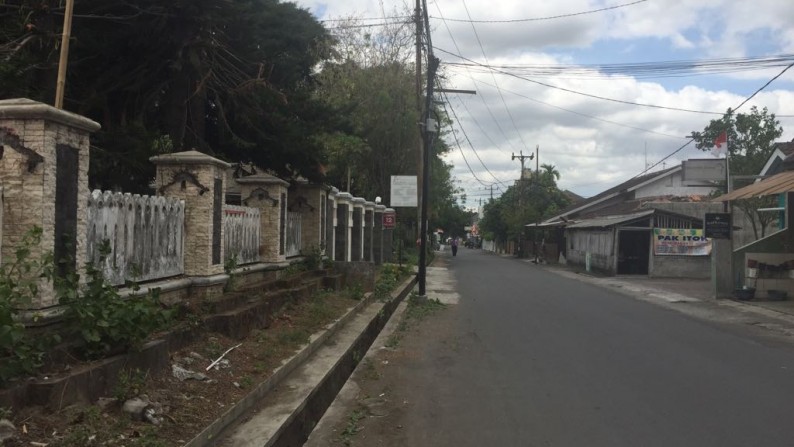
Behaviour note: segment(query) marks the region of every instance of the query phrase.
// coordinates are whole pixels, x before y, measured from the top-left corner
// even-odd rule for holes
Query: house
[[[561,255],[566,262],[584,266],[588,270],[596,270],[609,274],[635,274],[661,277],[665,276],[707,278],[710,273],[710,245],[701,232],[704,213],[722,211],[722,204],[708,202],[708,197],[715,189],[714,183],[686,181],[683,176],[683,165],[679,166],[636,177],[573,205],[541,223],[526,225],[530,230],[542,232],[546,247],[553,247],[554,252],[546,254],[546,258],[554,260]]]
[[[787,292],[789,296],[794,295],[794,251],[794,233],[790,224],[794,216],[794,209],[792,205],[794,198],[794,141],[775,144],[773,151],[760,173],[759,179],[752,183],[715,199],[719,202],[731,202],[742,199],[772,196],[778,197],[778,207],[769,211],[774,212],[779,211],[779,221],[776,229],[759,239],[746,244],[737,244],[737,238],[733,238],[732,253],[730,265],[718,270],[715,282],[718,288],[715,292],[719,296],[729,295],[736,287],[748,287],[754,290],[755,299],[766,299],[771,296],[770,291],[780,291]],[[738,210],[733,206],[733,219],[737,218]]]

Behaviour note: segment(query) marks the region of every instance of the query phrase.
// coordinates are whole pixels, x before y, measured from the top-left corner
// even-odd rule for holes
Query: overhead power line
[[[492,78],[497,89],[497,91],[515,131],[518,136],[522,146],[529,151],[529,149],[525,142],[521,133],[516,123],[512,113],[505,100],[501,90],[498,84],[494,73],[491,71]],[[488,59],[479,35],[474,23],[470,23],[471,26],[484,59],[488,64]],[[468,17],[471,18],[469,10],[465,0],[463,0],[463,5]]]
[[[783,54],[772,56],[694,60],[662,61],[654,61],[635,63],[597,64],[520,64],[499,65],[489,64],[484,68],[479,64],[464,62],[445,62],[447,66],[474,68],[479,69],[483,72],[495,69],[504,71],[512,74],[536,77],[547,77],[577,79],[606,79],[611,80],[618,76],[625,76],[639,79],[712,75],[720,75],[743,72],[765,70],[783,67],[794,61],[794,54]]]
[[[482,23],[513,23],[524,22],[541,21],[566,18],[602,12],[630,6],[645,2],[648,0],[638,0],[633,2],[609,7],[586,11],[552,16],[532,18],[501,20],[472,20],[469,16],[469,19],[444,19],[453,22]],[[431,17],[432,19],[439,19],[436,17]]]
[[[493,72],[499,73],[529,82],[546,87],[578,95],[601,100],[617,103],[657,109],[669,110],[700,114],[717,115],[721,115],[724,113],[716,112],[700,111],[696,110],[681,108],[661,106],[659,105],[638,103],[630,101],[616,99],[578,91],[546,83],[490,67],[460,55],[435,47],[436,50],[467,61],[482,67],[488,68]]]
[[[732,109],[734,112],[743,106],[759,93],[767,87],[773,82],[794,66],[794,63],[791,63],[781,71],[739,104],[736,108]],[[633,177],[631,178],[636,178],[646,173],[673,156],[691,144],[695,139],[690,137],[686,143],[663,158],[656,163],[652,165]]]
[[[490,116],[507,144],[512,146],[510,140],[502,128],[501,124],[494,114],[489,104],[486,100],[484,95],[477,95],[484,105]],[[501,149],[479,123],[473,114],[469,110],[465,102],[461,102],[464,107],[471,117],[472,119],[492,145],[502,151]],[[455,48],[458,53],[462,52],[448,24],[444,22],[445,27]],[[437,1],[436,3],[436,7],[443,20],[443,13]],[[469,77],[473,80],[474,89],[476,90],[476,81],[473,77]],[[470,70],[466,67],[467,72]]]

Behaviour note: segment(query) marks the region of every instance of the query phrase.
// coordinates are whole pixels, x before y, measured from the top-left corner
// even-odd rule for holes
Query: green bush
[[[33,249],[40,246],[42,234],[41,228],[35,228],[26,233],[11,260],[6,260],[0,267],[0,387],[11,379],[23,375],[33,375],[42,365],[44,356],[47,350],[53,343],[58,341],[57,335],[45,336],[33,336],[18,319],[16,311],[30,304],[38,294],[38,285],[42,278],[51,277],[53,270],[52,256],[46,255],[36,259],[33,254]]]
[[[87,358],[98,358],[111,353],[138,348],[152,333],[165,327],[172,319],[174,311],[166,309],[159,303],[159,292],[154,290],[144,295],[121,298],[116,287],[107,282],[102,272],[92,264],[86,264],[86,283],[81,285],[79,275],[73,272],[55,280],[56,290],[61,303],[66,305],[67,325],[82,343],[79,350]],[[102,264],[110,252],[109,244],[106,240],[100,248],[99,264]],[[133,286],[136,291],[138,286]]]

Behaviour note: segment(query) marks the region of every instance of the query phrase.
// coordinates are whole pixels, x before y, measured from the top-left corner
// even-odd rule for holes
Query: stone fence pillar
[[[394,228],[384,228],[383,235],[383,262],[393,262],[393,238]],[[390,214],[396,223],[396,213],[394,209],[390,208],[385,208],[383,213],[385,216]]]
[[[336,196],[337,208],[336,216],[335,247],[334,260],[338,261],[347,262],[351,261],[351,243],[353,214],[352,203],[352,195],[346,192],[342,192]]]
[[[313,249],[321,251],[325,243],[325,222],[327,215],[326,201],[327,197],[326,188],[321,185],[304,183],[298,183],[290,195],[289,210],[295,212],[299,212],[302,217],[301,230],[302,254],[306,255]]]
[[[99,124],[87,118],[27,99],[9,99],[0,101],[0,185],[3,191],[3,199],[0,262],[11,258],[25,234],[35,227],[42,228],[42,243],[31,253],[35,258],[47,253],[53,253],[59,275],[84,265],[86,261],[86,209],[90,192],[88,186],[89,152],[89,135],[100,128]],[[58,304],[51,283],[42,280],[38,295],[30,305],[31,309],[42,309]]]
[[[277,177],[267,174],[258,174],[237,179],[241,187],[241,201],[244,206],[256,207],[260,209],[261,221],[259,259],[263,262],[286,262],[286,226],[288,189],[289,183]]]
[[[383,232],[383,214],[386,208],[384,205],[376,205],[374,210],[373,223],[373,262],[378,265],[383,263],[384,255]]]
[[[364,207],[365,199],[356,196],[352,201],[353,214],[352,217],[353,221],[352,236],[352,261],[359,261],[363,260],[363,253],[364,225],[363,221],[364,217]]]
[[[337,204],[336,199],[339,192],[337,188],[331,187],[327,195],[326,209],[327,215],[325,233],[326,231],[325,245],[325,254],[328,259],[333,260],[335,259],[335,240],[337,220]]]
[[[363,248],[364,252],[363,256],[363,260],[369,262],[373,262],[373,233],[375,202],[365,202],[364,207],[364,241]]]
[[[156,156],[150,159],[156,166],[156,175],[155,184],[158,195],[180,198],[185,201],[185,228],[184,267],[186,276],[208,276],[223,273],[225,263],[223,236],[223,221],[225,198],[225,173],[230,164],[194,150]]]

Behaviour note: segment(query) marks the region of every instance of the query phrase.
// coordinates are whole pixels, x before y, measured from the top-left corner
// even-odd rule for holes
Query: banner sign
[[[711,240],[705,237],[703,229],[666,229],[654,228],[654,255],[661,255],[692,256],[709,256],[711,253]]]

